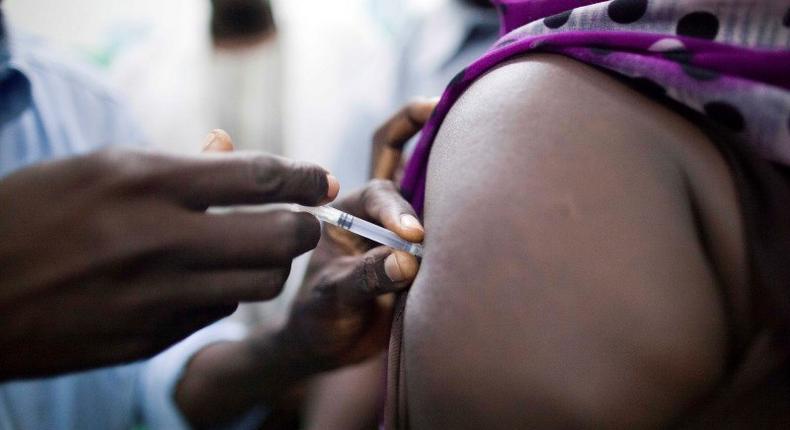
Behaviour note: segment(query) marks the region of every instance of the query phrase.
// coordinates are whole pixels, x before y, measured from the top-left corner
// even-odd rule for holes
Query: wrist
[[[272,332],[250,336],[247,342],[247,349],[253,362],[264,372],[274,375],[284,384],[292,384],[308,378],[323,371],[320,361],[315,358],[299,339],[298,335],[287,327]]]
[[[176,402],[186,418],[195,427],[210,427],[225,423],[240,416],[255,405],[276,405],[289,395],[301,382],[317,372],[310,362],[306,362],[285,333],[261,331],[239,341],[222,342],[210,345],[200,351],[192,358],[176,390]]]

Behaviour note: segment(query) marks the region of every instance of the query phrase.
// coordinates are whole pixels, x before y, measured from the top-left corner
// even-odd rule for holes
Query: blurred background
[[[209,130],[221,127],[230,133],[239,150],[261,150],[323,165],[339,178],[345,193],[366,183],[369,172],[371,137],[376,127],[413,96],[438,96],[450,79],[494,42],[498,28],[497,16],[486,0],[78,0],[4,0],[6,20],[14,30],[41,38],[55,47],[97,68],[131,108],[149,147],[180,153],[198,153]],[[241,308],[239,317],[251,323],[265,323],[282,318],[306,263],[305,257],[296,261],[286,291],[278,301],[262,306]]]
[[[271,2],[276,22],[276,39],[270,46],[223,52],[212,50],[210,27],[212,2],[208,0],[75,0],[54,2],[50,0],[7,0],[4,6],[9,22],[18,30],[42,37],[105,70],[110,81],[126,96],[151,143],[162,149],[183,152],[198,152],[203,138],[212,127],[226,128],[243,149],[265,149],[295,158],[319,162],[341,175],[345,188],[364,182],[366,171],[354,167],[367,161],[367,154],[335,148],[337,142],[368,137],[372,125],[393,106],[394,75],[399,48],[411,24],[445,0],[299,0],[275,0]]]

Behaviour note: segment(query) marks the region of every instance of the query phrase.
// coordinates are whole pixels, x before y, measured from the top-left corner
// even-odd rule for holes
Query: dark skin
[[[426,254],[410,294],[404,319],[404,352],[409,428],[498,429],[527,428],[662,428],[691,413],[717,387],[724,375],[728,346],[722,291],[745,291],[747,269],[743,233],[734,186],[728,167],[704,133],[683,118],[593,68],[552,55],[531,55],[499,67],[476,82],[450,111],[435,142],[429,168],[425,210]]]
[[[429,167],[426,201],[426,256],[410,293],[405,315],[402,363],[405,367],[408,428],[498,429],[527,428],[664,428],[693,415],[722,380],[728,348],[723,291],[745,291],[748,271],[739,209],[729,168],[706,136],[681,117],[596,70],[564,58],[548,55],[531,55],[495,69],[475,83],[450,111],[434,144]],[[326,427],[316,418],[312,428],[373,428],[355,418],[370,416],[377,403],[345,402],[335,394],[322,411],[340,425]],[[381,370],[362,368],[342,380],[380,384]],[[387,167],[399,163],[383,156]]]
[[[417,274],[418,262],[414,256],[374,244],[335,227],[324,226],[321,240],[312,257],[304,283],[285,326],[277,330],[260,329],[242,341],[218,343],[203,349],[191,360],[176,390],[176,401],[187,419],[195,428],[210,428],[227,422],[257,404],[276,406],[309,378],[323,372],[359,363],[371,357],[379,355],[388,341],[392,307],[391,293],[405,290]],[[391,181],[377,180],[333,205],[358,217],[383,225],[406,240],[422,242],[424,232],[411,207],[401,196]]]
[[[199,157],[179,157],[121,149],[113,149],[24,169],[0,181],[0,201],[4,202],[0,219],[0,345],[0,380],[44,376],[130,361],[151,356],[197,330],[233,312],[239,302],[266,300],[276,296],[284,284],[293,258],[313,248],[321,235],[318,222],[309,215],[282,211],[263,214],[206,214],[206,207],[275,202],[294,202],[313,205],[333,200],[340,185],[321,167],[258,154],[217,154]],[[228,138],[222,131],[209,134],[209,145]]]
[[[450,111],[435,142],[430,162],[426,200],[426,256],[410,293],[405,315],[402,363],[405,367],[408,428],[498,429],[527,428],[664,428],[692,416],[723,378],[728,347],[722,291],[745,291],[748,272],[743,229],[731,174],[720,154],[694,124],[598,71],[564,58],[548,55],[531,55],[502,66],[478,80]],[[311,428],[372,428],[369,422],[354,418],[370,416],[377,403],[343,402],[340,389],[323,389],[330,397],[321,411],[332,419],[327,427],[316,416]],[[361,368],[339,380],[380,384],[381,370]],[[386,157],[381,173],[394,172],[397,162]]]
[[[419,132],[430,117],[438,102],[439,98],[424,98],[420,97],[412,100],[404,106],[375,131],[372,141],[373,145],[371,165],[372,178],[390,180],[398,182],[401,176],[403,167],[402,151],[405,145]]]
[[[309,387],[304,409],[303,423],[305,429],[338,430],[368,429],[377,427],[378,409],[382,401],[383,389],[380,385],[382,377],[384,361],[382,356],[375,356],[370,360],[355,366],[345,367],[334,372],[325,373],[310,381]],[[397,183],[402,170],[401,153],[404,145],[419,131],[430,116],[439,99],[416,98],[399,110],[384,122],[375,132],[372,141],[373,145],[371,171],[379,184],[386,184],[390,181]]]

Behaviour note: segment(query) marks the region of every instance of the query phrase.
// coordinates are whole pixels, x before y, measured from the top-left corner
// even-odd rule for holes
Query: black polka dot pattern
[[[648,7],[648,0],[613,0],[608,7],[608,14],[611,20],[620,24],[628,24],[636,22],[644,16]]]
[[[550,51],[557,48],[556,45],[546,40],[540,40],[532,42],[530,47],[532,50],[541,51]]]
[[[678,49],[676,50],[668,51],[663,54],[665,58],[680,64],[685,74],[699,81],[711,81],[719,78],[720,74],[714,71],[704,68],[696,66],[691,64],[693,57],[692,53],[684,49]]]
[[[677,35],[693,37],[711,40],[715,39],[719,30],[719,22],[716,16],[708,12],[693,12],[682,17],[678,23],[676,31]]]
[[[743,143],[758,148],[760,155],[790,167],[786,141],[790,136],[790,113],[787,95],[774,89],[786,84],[785,76],[779,72],[783,58],[774,54],[785,48],[785,37],[790,29],[790,0],[743,1],[747,5],[739,10],[727,6],[728,0],[702,0],[685,2],[681,0],[540,0],[492,0],[499,9],[503,35],[485,55],[452,79],[439,109],[435,111],[427,131],[435,134],[440,121],[462,93],[480,76],[507,62],[532,52],[554,52],[611,74],[648,99],[666,102],[670,108],[686,112],[690,109],[710,124]],[[405,184],[419,191],[424,184],[424,171]],[[429,149],[434,135],[427,135],[421,144]],[[418,154],[425,162],[429,151],[421,150]],[[414,200],[419,210],[423,201]]]
[[[704,111],[713,121],[734,132],[742,132],[745,128],[745,121],[743,116],[737,108],[730,104],[725,102],[711,102],[704,105]]]
[[[668,51],[663,54],[665,58],[672,61],[683,64],[689,64],[693,58],[693,54],[688,51],[684,49],[677,49],[675,50]]]
[[[557,29],[561,27],[567,23],[572,13],[572,9],[568,11],[564,12],[548,17],[544,19],[544,25],[551,29]]]
[[[682,66],[685,73],[689,76],[697,80],[702,81],[710,81],[718,79],[721,76],[718,72],[707,69],[694,66],[692,65],[686,64]]]

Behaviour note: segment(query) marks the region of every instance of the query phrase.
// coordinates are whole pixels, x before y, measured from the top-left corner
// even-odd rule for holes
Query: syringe
[[[294,205],[296,210],[310,213],[320,220],[376,242],[396,249],[408,252],[418,257],[423,257],[423,252],[422,245],[406,241],[387,229],[366,221],[344,212],[329,206],[310,207],[299,205]]]

